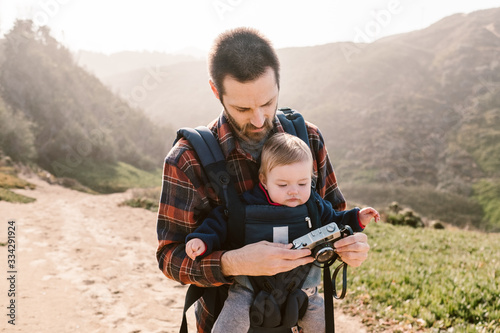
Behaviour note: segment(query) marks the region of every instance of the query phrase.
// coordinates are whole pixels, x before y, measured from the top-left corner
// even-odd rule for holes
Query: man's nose
[[[290,186],[289,191],[288,189],[288,194],[290,195],[294,195],[298,193],[297,187],[295,186]]]
[[[264,111],[259,108],[253,112],[251,120],[251,124],[257,128],[261,128],[264,125],[265,121],[265,116]]]

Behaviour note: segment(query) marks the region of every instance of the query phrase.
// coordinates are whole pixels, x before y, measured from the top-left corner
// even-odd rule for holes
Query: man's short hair
[[[279,74],[280,66],[278,58],[274,49],[270,41],[258,31],[252,28],[236,28],[225,32],[219,35],[215,41],[209,54],[208,61],[209,73],[221,99],[224,92],[223,81],[226,76],[229,75],[238,81],[243,83],[255,80],[265,73],[270,66],[273,69],[278,87],[279,89]]]
[[[266,141],[263,147],[261,157],[261,165],[259,170],[259,174],[267,175],[274,167],[307,161],[311,161],[311,175],[313,172],[313,159],[311,151],[307,144],[303,140],[296,136],[286,133],[276,133]]]

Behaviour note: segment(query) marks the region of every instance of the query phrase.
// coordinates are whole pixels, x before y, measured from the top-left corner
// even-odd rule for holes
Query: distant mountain
[[[132,71],[143,68],[152,68],[161,67],[181,62],[196,60],[200,58],[200,53],[195,49],[186,49],[175,54],[169,54],[158,52],[145,52],[124,51],[107,55],[99,53],[86,51],[81,51],[74,55],[75,59],[79,65],[103,80],[110,76],[118,74]]]
[[[222,107],[209,88],[208,79],[208,72],[206,62],[202,61],[191,61],[163,67],[145,68],[109,77],[103,81],[116,93],[121,96],[132,105],[140,106],[150,118],[159,123],[170,123],[173,127],[194,126],[207,123],[221,113]]]
[[[500,9],[489,9],[464,15],[459,13],[446,18],[425,29],[384,38],[370,44],[336,43],[313,47],[279,49],[282,70],[280,105],[292,107],[302,112],[308,120],[320,125],[341,184],[348,198],[375,205],[395,200],[414,208],[424,215],[461,225],[478,225],[482,219],[491,223],[490,227],[500,229],[500,207],[500,185]],[[179,62],[157,70],[164,74],[154,87],[141,96],[141,88],[148,72],[144,69],[111,77],[106,81],[115,91],[119,91],[145,110],[156,122],[173,122],[174,126],[192,126],[208,123],[222,109],[209,90],[206,65],[203,61]]]
[[[206,58],[207,54],[204,50],[203,52],[202,50],[195,47],[186,47],[184,48],[172,53],[172,54],[177,55],[183,55],[190,56],[197,59],[202,59]]]

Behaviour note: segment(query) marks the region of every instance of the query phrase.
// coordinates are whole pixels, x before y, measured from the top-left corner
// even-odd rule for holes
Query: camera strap
[[[342,299],[345,297],[347,288],[347,264],[341,261],[340,256],[336,253],[335,256],[327,263],[323,267],[324,300],[325,312],[325,324],[326,332],[335,332],[334,313],[334,308],[333,299]],[[337,295],[336,280],[337,276],[342,268],[342,290],[340,296]],[[341,233],[353,235],[353,230],[349,227],[347,226],[342,229]],[[330,268],[338,258],[341,262],[336,268],[332,275],[330,269]]]

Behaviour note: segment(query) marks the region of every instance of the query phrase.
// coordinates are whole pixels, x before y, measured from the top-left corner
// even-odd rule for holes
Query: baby
[[[318,203],[319,213],[322,226],[332,222],[348,224],[355,231],[362,231],[373,217],[377,223],[380,218],[379,212],[370,207],[338,212],[334,210],[329,202],[321,198],[316,191],[311,191],[313,172],[313,160],[311,152],[307,144],[297,137],[286,133],[277,133],[267,140],[263,147],[259,172],[259,183],[253,189],[242,194],[242,199],[245,203],[255,205],[282,205],[290,207],[295,207],[305,204],[312,194]],[[231,287],[222,311],[215,324],[212,332],[247,332],[250,325],[249,314],[252,301],[254,296],[251,285],[241,277],[237,277],[236,281]],[[222,214],[216,210],[204,221],[200,227],[186,237],[186,252],[189,257],[194,260],[199,256],[206,255],[221,247],[227,236],[227,222]],[[302,287],[309,298],[309,306],[299,325],[307,332],[324,332],[324,317],[323,300],[317,293],[317,287],[320,283],[320,277],[319,268],[313,267]]]

